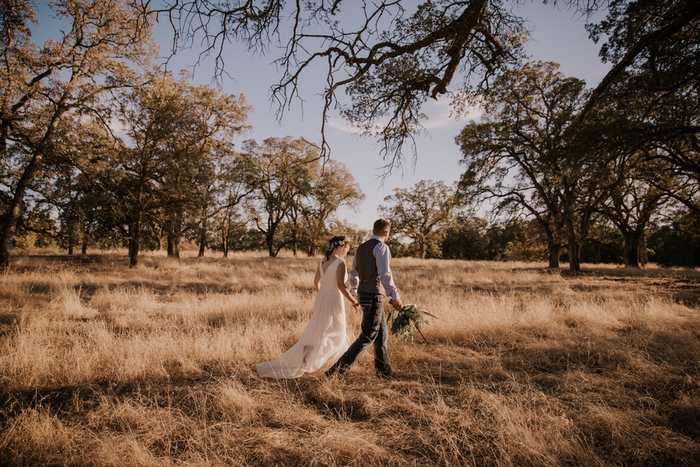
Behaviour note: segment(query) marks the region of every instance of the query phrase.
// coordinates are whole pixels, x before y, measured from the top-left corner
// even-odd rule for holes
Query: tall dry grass
[[[70,257],[44,254],[19,256],[0,280],[0,465],[94,465],[98,466],[337,465],[609,466],[700,465],[700,272],[654,268],[640,272],[611,267],[587,268],[582,274],[549,271],[541,264],[394,259],[393,267],[405,301],[419,304],[441,318],[422,328],[428,342],[391,340],[390,351],[396,379],[378,380],[368,354],[342,379],[326,379],[319,373],[288,382],[258,379],[254,369],[257,362],[274,357],[294,343],[303,330],[313,305],[312,279],[317,259],[268,258],[255,254],[173,260],[157,255],[144,257],[141,266],[130,270],[119,253]],[[359,328],[359,315],[347,310],[353,338]]]

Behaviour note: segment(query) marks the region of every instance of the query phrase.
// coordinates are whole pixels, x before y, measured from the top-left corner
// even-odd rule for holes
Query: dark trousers
[[[379,375],[386,376],[391,375],[392,371],[389,362],[387,344],[389,333],[386,317],[384,313],[384,297],[380,294],[374,294],[358,293],[359,302],[363,312],[363,318],[361,327],[362,331],[359,336],[337,362],[327,371],[328,376],[337,373],[342,374],[348,371],[357,360],[370,346],[374,344],[374,364]]]

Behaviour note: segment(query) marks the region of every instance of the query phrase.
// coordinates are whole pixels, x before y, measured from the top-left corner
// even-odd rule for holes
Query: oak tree
[[[143,19],[142,11],[133,4],[123,0],[96,0],[92,2],[73,0],[58,0],[49,4],[61,26],[54,37],[41,44],[32,43],[31,30],[36,20],[35,3],[28,0],[0,2],[0,80],[0,160],[14,168],[11,180],[2,180],[3,185],[11,189],[11,199],[7,207],[0,235],[0,267],[8,267],[13,238],[22,212],[24,199],[53,145],[57,127],[63,118],[77,118],[84,114],[92,114],[107,122],[107,114],[103,98],[106,91],[133,83],[134,73],[131,67],[145,62],[151,54],[150,29]]]
[[[586,98],[584,83],[578,79],[565,77],[554,63],[534,62],[508,72],[497,79],[484,97],[484,113],[482,121],[468,124],[457,138],[464,157],[462,161],[466,169],[460,181],[462,195],[470,198],[492,199],[499,210],[513,209],[535,218],[547,239],[549,250],[549,267],[558,268],[561,248],[565,240],[568,246],[570,268],[576,270],[582,242],[585,238],[602,193],[594,168],[598,169],[596,154],[591,152],[584,138],[573,139],[568,132]]]
[[[304,197],[300,199],[298,205],[294,206],[290,214],[290,221],[293,226],[294,244],[299,243],[305,248],[307,254],[312,255],[318,250],[322,250],[326,247],[328,238],[332,237],[330,223],[340,207],[344,206],[353,209],[364,199],[364,195],[359,185],[343,163],[336,160],[330,159],[318,165],[312,181],[311,191]]]
[[[460,204],[455,188],[447,185],[443,181],[421,180],[412,187],[407,189],[396,188],[393,194],[385,197],[384,204],[379,207],[380,215],[391,220],[394,236],[403,236],[411,240],[412,244],[409,248],[417,257],[424,258],[428,255],[435,257],[441,257],[441,242],[444,237],[444,229],[448,227],[453,219],[456,209]]]
[[[266,246],[270,257],[275,257],[286,242],[281,237],[280,232],[293,209],[298,205],[300,199],[310,195],[315,174],[317,173],[320,158],[317,146],[301,138],[294,139],[290,136],[283,138],[268,138],[260,144],[253,140],[247,140],[243,144],[241,157],[245,158],[251,168],[247,178],[247,183],[253,190],[245,202],[255,226],[265,237]]]
[[[112,178],[115,182],[112,189],[120,193],[121,203],[118,212],[121,216],[123,233],[129,241],[130,266],[136,265],[143,225],[158,225],[163,226],[174,256],[187,216],[192,217],[198,231],[207,229],[207,223],[215,202],[213,188],[217,181],[217,171],[224,159],[232,154],[231,139],[243,130],[249,107],[242,96],[227,95],[206,85],[193,86],[188,83],[186,77],[176,80],[168,74],[150,76],[148,83],[122,95],[118,102],[117,114],[125,132],[119,140],[119,150],[115,152],[112,167],[117,172]]]

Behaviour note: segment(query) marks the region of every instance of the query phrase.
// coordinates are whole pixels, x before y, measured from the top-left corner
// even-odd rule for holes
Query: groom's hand
[[[403,307],[403,305],[400,299],[394,299],[396,300],[391,300],[390,302],[397,311],[400,311]]]

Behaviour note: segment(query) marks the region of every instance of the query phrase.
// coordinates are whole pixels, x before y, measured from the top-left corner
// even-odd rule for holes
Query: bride
[[[344,259],[350,247],[349,242],[344,236],[336,236],[331,239],[327,250],[316,271],[314,282],[317,294],[312,315],[298,342],[285,352],[275,359],[257,364],[258,376],[280,379],[298,378],[304,374],[316,371],[329,361],[333,362],[346,351],[350,343],[346,330],[345,306],[343,296],[347,298],[355,308],[360,308],[357,300],[351,296],[345,284],[347,277],[347,269]]]

